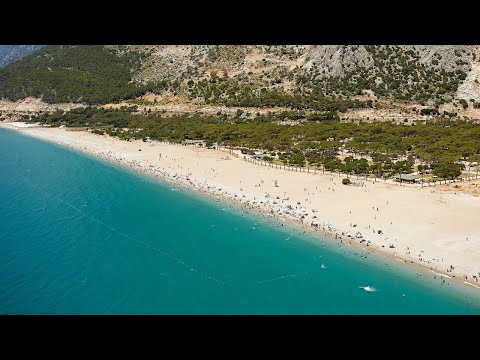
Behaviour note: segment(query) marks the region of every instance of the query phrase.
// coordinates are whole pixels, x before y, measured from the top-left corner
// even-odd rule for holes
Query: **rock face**
[[[473,54],[478,50],[478,46],[441,45],[440,45],[417,45],[413,46],[401,46],[399,47],[408,50],[413,50],[419,57],[418,62],[428,67],[443,69],[449,71],[460,70],[468,71],[469,67],[474,59]]]
[[[9,64],[21,59],[26,56],[43,47],[42,45],[0,45],[0,68],[4,67]]]
[[[304,69],[317,69],[320,73],[320,77],[336,76],[341,76],[345,74],[346,70],[354,70],[355,68],[362,67],[369,69],[373,67],[374,61],[370,53],[366,50],[364,46],[340,46],[323,45],[321,46],[313,46],[308,49],[307,57],[308,61],[304,65]]]
[[[480,47],[474,47],[472,50],[473,54],[472,59],[475,58],[471,63],[471,70],[468,72],[467,77],[463,83],[461,83],[457,91],[457,98],[461,98],[469,101],[472,99],[476,101],[476,102],[480,102]]]

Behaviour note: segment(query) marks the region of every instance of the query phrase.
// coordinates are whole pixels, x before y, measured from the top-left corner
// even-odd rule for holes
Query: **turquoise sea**
[[[0,313],[5,314],[472,314],[480,314],[480,295],[458,286],[445,287],[426,274],[418,279],[414,269],[374,256],[364,259],[354,254],[357,250],[339,247],[336,243],[304,235],[297,230],[265,222],[254,214],[244,214],[224,204],[205,199],[201,195],[150,179],[66,148],[0,129]],[[371,286],[376,290],[368,293],[358,286]]]

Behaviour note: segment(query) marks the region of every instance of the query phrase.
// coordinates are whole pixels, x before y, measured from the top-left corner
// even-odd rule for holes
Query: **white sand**
[[[83,131],[74,131],[66,129],[33,127],[21,128],[16,127],[17,131],[36,137],[72,147],[199,190],[237,200],[248,206],[258,207],[279,219],[294,220],[311,228],[311,221],[317,221],[322,229],[345,242],[359,244],[360,240],[354,236],[359,231],[371,241],[370,246],[360,245],[370,251],[374,249],[409,263],[415,263],[440,273],[448,273],[460,280],[477,283],[472,275],[480,276],[480,198],[461,193],[435,192],[432,188],[404,187],[368,181],[365,187],[345,186],[341,184],[342,177],[318,174],[294,172],[256,165],[221,151],[185,146],[136,141],[128,142]],[[352,238],[347,237],[341,233],[351,232]],[[0,126],[12,128],[11,124],[4,124]],[[222,160],[227,154],[231,160]],[[273,186],[276,179],[279,187]],[[378,234],[379,228],[384,233]],[[391,243],[395,248],[388,248]]]
[[[39,125],[38,123],[36,124],[20,122],[12,122],[8,124],[10,125],[9,126],[17,128],[25,128],[34,127],[38,127]]]

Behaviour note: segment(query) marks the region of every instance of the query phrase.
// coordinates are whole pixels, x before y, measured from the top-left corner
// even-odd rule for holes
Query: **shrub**
[[[350,185],[351,183],[350,179],[349,178],[346,178],[342,179],[342,184],[345,185]]]
[[[438,115],[439,113],[437,109],[425,108],[427,109],[421,109],[420,112],[421,115]]]

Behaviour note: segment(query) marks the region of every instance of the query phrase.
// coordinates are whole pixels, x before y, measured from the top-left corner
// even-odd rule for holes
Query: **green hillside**
[[[30,96],[42,98],[45,102],[52,103],[69,102],[95,104],[113,102],[140,95],[145,92],[147,86],[133,83],[131,78],[132,72],[141,65],[141,53],[127,52],[118,55],[115,51],[102,46],[49,46],[29,56],[0,70],[0,96],[12,100],[17,100]]]

